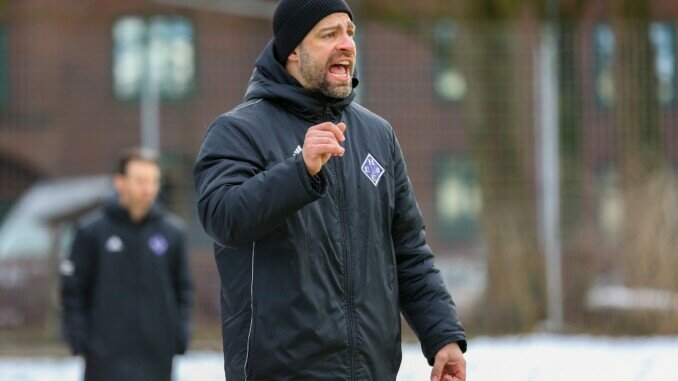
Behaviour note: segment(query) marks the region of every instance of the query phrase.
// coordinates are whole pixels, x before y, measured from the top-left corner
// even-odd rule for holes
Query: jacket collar
[[[349,96],[343,99],[330,98],[320,93],[303,88],[299,82],[287,72],[284,66],[274,58],[272,41],[270,41],[255,62],[255,68],[249,82],[244,101],[255,99],[269,99],[282,104],[293,113],[303,119],[314,122],[322,121],[327,118],[338,119],[343,111],[353,100],[355,96],[355,90],[352,90]],[[358,86],[357,70],[353,73],[353,89]]]

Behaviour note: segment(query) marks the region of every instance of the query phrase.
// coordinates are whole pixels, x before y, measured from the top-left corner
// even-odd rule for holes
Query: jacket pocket
[[[319,267],[317,255],[317,245],[316,238],[314,234],[311,213],[311,207],[308,206],[301,210],[302,216],[300,230],[303,234],[300,238],[304,240],[295,244],[299,245],[297,249],[301,251],[302,256],[305,256],[305,262],[306,260],[309,267],[307,267],[313,271]]]
[[[252,305],[250,321],[250,326],[247,338],[245,351],[244,370],[246,380],[254,379],[253,373],[256,368],[256,362],[254,354],[255,353],[256,333],[256,308],[253,303]]]
[[[256,327],[257,309],[255,301],[255,276],[256,278],[255,268],[256,242],[252,242],[251,265],[250,292],[250,318],[249,329],[247,335],[243,371],[245,376],[245,380],[254,379],[253,374],[256,362],[254,357],[256,338]]]
[[[317,243],[315,242],[314,235],[309,228],[306,237],[306,252],[308,256],[311,270],[315,270],[319,268],[318,259],[319,261],[317,250]]]

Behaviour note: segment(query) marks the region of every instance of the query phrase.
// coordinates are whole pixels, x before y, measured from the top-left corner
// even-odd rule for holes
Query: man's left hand
[[[435,356],[433,368],[431,374],[431,381],[466,381],[466,362],[462,352],[458,344],[455,342],[447,345],[440,349],[436,356]]]

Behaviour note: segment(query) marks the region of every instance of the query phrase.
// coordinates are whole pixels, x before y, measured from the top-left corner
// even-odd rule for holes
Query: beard
[[[314,60],[303,46],[300,46],[300,74],[306,83],[314,90],[318,91],[328,97],[339,99],[343,99],[349,96],[352,90],[352,80],[349,80],[348,84],[344,85],[333,85],[329,82],[328,77],[331,62],[341,53],[332,56],[328,63],[323,64]],[[348,74],[352,79],[352,72]]]

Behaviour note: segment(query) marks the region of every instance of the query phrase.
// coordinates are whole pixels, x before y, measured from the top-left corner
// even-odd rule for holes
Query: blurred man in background
[[[171,379],[173,355],[185,353],[189,338],[189,319],[192,302],[192,281],[186,255],[186,245],[183,223],[156,203],[161,175],[156,155],[150,150],[132,149],[123,153],[119,159],[113,181],[118,197],[109,201],[101,210],[86,217],[78,223],[70,257],[61,263],[63,318],[65,335],[73,353],[83,355],[85,360],[85,380],[90,381],[158,381]]]
[[[273,15],[274,37],[257,60],[244,103],[215,120],[207,133],[194,170],[199,212],[204,228],[215,241],[215,249],[222,287],[222,319],[226,379],[231,380],[395,380],[401,362],[400,311],[419,337],[435,381],[465,381],[466,336],[424,236],[424,224],[409,181],[402,153],[391,127],[383,118],[352,102],[358,82],[354,70],[356,61],[355,28],[351,11],[343,0],[282,0]]]

